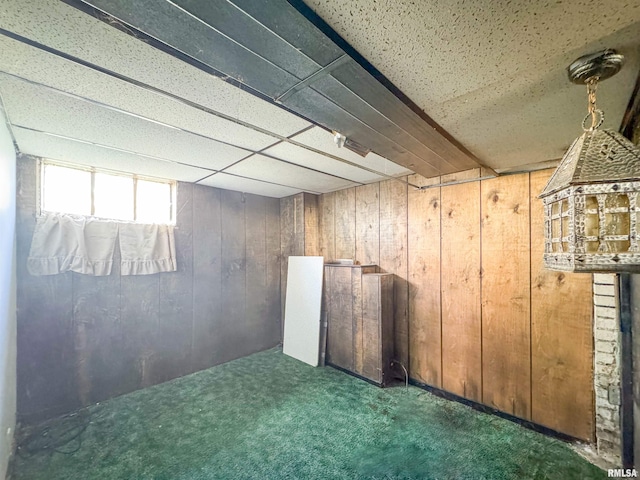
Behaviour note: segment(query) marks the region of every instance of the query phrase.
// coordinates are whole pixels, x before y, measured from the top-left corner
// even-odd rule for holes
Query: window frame
[[[147,222],[141,222],[137,220],[137,190],[138,180],[153,182],[169,185],[170,189],[169,200],[169,222],[159,224],[176,226],[176,201],[177,181],[123,172],[85,165],[73,164],[47,159],[40,159],[38,167],[38,181],[39,187],[37,191],[38,196],[37,201],[39,217],[46,213],[61,214],[68,214],[68,212],[58,212],[44,209],[45,169],[47,165],[73,169],[91,173],[90,188],[90,215],[80,215],[101,220],[125,223],[150,224]],[[133,220],[125,220],[114,218],[95,216],[95,177],[96,173],[132,178],[133,192]]]

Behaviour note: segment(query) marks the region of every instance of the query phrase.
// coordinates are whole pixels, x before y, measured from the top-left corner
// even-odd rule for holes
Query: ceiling
[[[606,126],[618,129],[637,79],[640,62],[640,5],[614,0],[605,3],[504,1],[436,2],[330,0],[270,1],[279,8],[263,9],[267,2],[178,0],[154,2],[27,0],[5,0],[0,6],[0,94],[18,148],[21,152],[63,161],[282,198],[302,191],[322,193],[417,172],[430,176],[456,172],[483,165],[501,171],[533,169],[559,159],[578,133],[586,108],[585,92],[566,80],[566,66],[576,57],[606,47],[616,48],[627,57],[622,72],[600,86],[598,100],[606,115]],[[370,152],[365,157],[335,145],[331,130],[337,130]],[[121,19],[114,28],[112,17],[98,19],[76,7],[90,3]]]

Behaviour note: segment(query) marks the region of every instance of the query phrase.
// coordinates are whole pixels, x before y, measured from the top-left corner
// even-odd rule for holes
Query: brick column
[[[594,370],[596,441],[598,455],[604,459],[617,465],[621,465],[620,387],[620,339],[617,276],[613,274],[594,274]]]

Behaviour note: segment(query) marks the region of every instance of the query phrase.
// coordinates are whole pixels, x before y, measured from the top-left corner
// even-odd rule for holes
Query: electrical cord
[[[28,458],[42,451],[49,451],[66,455],[71,455],[79,451],[82,446],[82,435],[91,422],[92,414],[85,410],[81,410],[47,422],[39,427],[27,428],[19,435],[24,438],[18,440],[16,450],[19,456],[24,459]],[[73,448],[69,449],[64,448],[73,442],[77,442]]]

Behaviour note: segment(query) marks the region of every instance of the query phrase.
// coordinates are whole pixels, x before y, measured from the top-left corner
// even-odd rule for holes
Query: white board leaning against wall
[[[290,256],[288,262],[287,284],[285,302],[285,311],[283,353],[313,366],[318,366],[319,360],[321,307],[323,283],[324,257],[319,256]]]

